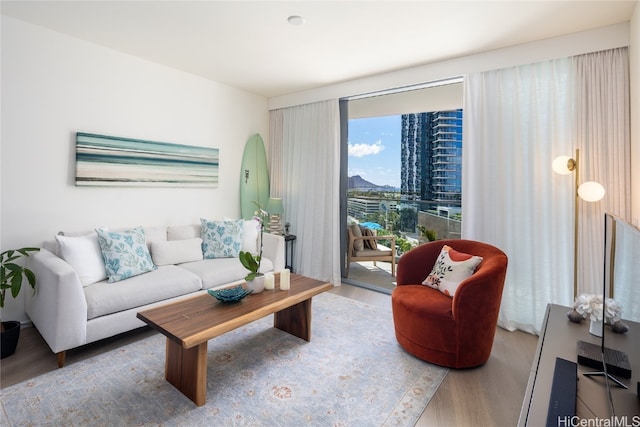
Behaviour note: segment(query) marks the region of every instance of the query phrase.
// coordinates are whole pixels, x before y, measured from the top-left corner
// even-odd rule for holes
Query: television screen
[[[623,315],[624,319],[640,322],[640,229],[625,221],[610,214],[606,214],[614,235],[614,241],[610,243],[612,252],[611,256],[613,264],[610,268],[610,278],[612,293],[612,297],[623,305]]]
[[[610,297],[623,306],[623,319],[628,319],[640,310],[640,253],[640,230],[612,214],[606,213],[604,220],[604,263],[601,294],[604,302]],[[603,325],[601,339],[598,345],[578,340],[578,363],[593,368],[593,371],[584,373],[590,380],[602,382],[603,395],[608,409],[608,416],[621,415],[636,415],[639,411],[638,406],[633,404],[635,399],[635,389],[628,379],[632,377],[631,363],[627,354],[618,349],[621,337],[616,337],[611,325]],[[606,315],[602,315],[602,322],[605,322]]]

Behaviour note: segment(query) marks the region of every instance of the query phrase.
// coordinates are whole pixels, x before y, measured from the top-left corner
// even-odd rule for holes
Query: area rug
[[[442,382],[448,370],[417,359],[400,348],[395,339],[391,311],[325,292],[313,298],[312,339],[307,342],[272,327],[272,315],[210,341],[208,347],[207,403],[199,408],[164,380],[165,338],[158,334],[1,390],[2,426],[42,425],[89,426],[385,426],[413,426]]]

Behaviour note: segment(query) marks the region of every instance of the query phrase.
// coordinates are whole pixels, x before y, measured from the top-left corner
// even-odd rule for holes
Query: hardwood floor
[[[416,424],[417,427],[428,426],[513,426],[517,423],[538,337],[521,332],[509,332],[498,328],[490,360],[483,367],[461,370],[450,370],[442,384]],[[57,369],[56,358],[36,330],[30,326],[22,330],[16,354],[0,361],[0,387],[6,387]],[[149,329],[143,328],[76,349],[67,352],[66,366],[72,369],[73,363],[147,337],[156,333]],[[335,288],[330,292],[377,306],[386,307],[390,306],[390,295],[346,284]]]

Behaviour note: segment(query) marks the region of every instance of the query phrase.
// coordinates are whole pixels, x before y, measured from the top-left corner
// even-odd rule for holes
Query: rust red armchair
[[[507,268],[507,256],[502,250],[485,243],[467,240],[442,240],[423,244],[404,254],[399,260],[397,274],[397,285],[392,294],[392,306],[396,338],[401,346],[408,352],[419,358],[435,364],[455,368],[464,368],[482,365],[487,361],[490,355],[494,338]],[[448,245],[456,251],[483,257],[482,262],[477,266],[475,273],[460,283],[452,298],[431,287],[421,284],[429,274],[444,245]]]

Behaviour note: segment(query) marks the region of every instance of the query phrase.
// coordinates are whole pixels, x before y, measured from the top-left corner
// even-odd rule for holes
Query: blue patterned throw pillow
[[[137,227],[130,230],[119,232],[111,231],[100,228],[96,229],[98,236],[98,240],[105,264],[108,280],[110,283],[122,280],[144,273],[154,270],[158,267],[152,261],[146,242],[143,227]]]
[[[209,221],[201,218],[201,237],[203,241],[202,245],[203,255],[205,259],[222,258],[238,257],[241,249],[243,234],[243,220],[221,221]]]

